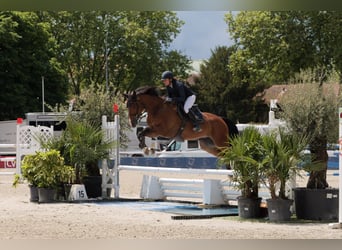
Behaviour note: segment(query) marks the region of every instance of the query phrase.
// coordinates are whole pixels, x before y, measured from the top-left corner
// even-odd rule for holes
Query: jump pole
[[[115,114],[114,120],[116,125],[116,132],[115,134],[117,143],[115,157],[115,163],[114,167],[115,169],[114,174],[115,172],[114,181],[114,186],[115,184],[114,191],[114,196],[115,198],[119,198],[119,187],[120,189],[119,182],[119,173],[120,155],[120,121],[118,109],[119,108],[117,104],[114,104],[113,109],[113,110]]]
[[[339,218],[338,223],[333,223],[329,224],[330,227],[334,229],[342,229],[342,187],[342,107],[340,107],[338,111],[339,119],[339,178]]]
[[[174,173],[195,174],[202,174],[221,175],[227,175],[232,176],[233,174],[233,170],[210,169],[195,169],[177,168],[157,167],[136,166],[124,165],[120,165],[118,168],[119,171],[124,170],[136,171],[153,172],[165,173],[165,172],[170,173]]]
[[[117,141],[116,153],[115,153],[114,176],[114,197],[119,199],[119,187],[120,189],[119,180],[119,174],[120,170],[142,171],[153,172],[169,172],[193,174],[207,174],[220,175],[224,174],[232,176],[233,170],[206,169],[193,169],[171,168],[160,168],[156,167],[134,166],[130,166],[120,165],[120,146],[119,148],[120,142],[120,123],[118,111],[118,106],[115,104],[113,108],[115,115],[114,119],[116,126],[115,140]]]

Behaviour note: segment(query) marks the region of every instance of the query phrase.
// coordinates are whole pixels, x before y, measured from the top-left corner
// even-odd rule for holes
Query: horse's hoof
[[[148,155],[149,153],[149,148],[148,147],[144,147],[142,150],[145,155]]]
[[[154,148],[144,147],[143,150],[144,155],[154,155],[155,153],[155,149]]]

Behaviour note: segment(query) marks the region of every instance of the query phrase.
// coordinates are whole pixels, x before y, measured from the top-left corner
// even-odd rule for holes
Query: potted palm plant
[[[75,176],[75,184],[84,184],[88,198],[94,198],[102,196],[102,179],[99,166],[98,161],[109,157],[108,152],[116,143],[108,140],[104,140],[103,132],[100,126],[90,122],[71,115],[69,115],[66,120],[66,128],[60,137],[54,138],[43,144],[43,148],[54,149],[58,149],[62,154],[68,164],[74,166]]]
[[[239,136],[229,139],[230,147],[224,148],[221,152],[219,157],[222,164],[230,165],[234,171],[232,179],[236,184],[235,188],[241,191],[241,196],[237,197],[239,216],[243,218],[255,218],[260,216],[260,208],[261,198],[258,193],[259,187],[262,177],[263,164],[265,164],[265,158],[264,160],[262,149],[260,145],[262,139],[261,135],[257,129],[253,127],[247,127]]]
[[[268,216],[270,221],[285,221],[291,219],[291,211],[290,209],[293,203],[293,199],[289,199],[288,194],[292,191],[287,189],[287,183],[294,176],[299,174],[300,170],[299,165],[305,163],[305,156],[304,151],[307,146],[307,139],[304,135],[300,137],[296,135],[286,132],[283,127],[278,130],[262,136],[262,145],[265,156],[265,162],[263,171],[264,175],[262,180],[270,192],[271,198],[266,200],[267,202]]]
[[[84,120],[70,119],[67,122],[67,128],[64,135],[65,141],[65,150],[70,157],[71,164],[75,167],[76,173],[77,181],[84,184],[87,194],[89,198],[94,198],[102,196],[102,178],[100,173],[100,169],[98,165],[98,161],[104,159],[108,160],[109,156],[108,151],[114,146],[115,142],[104,139],[103,132],[101,127]]]

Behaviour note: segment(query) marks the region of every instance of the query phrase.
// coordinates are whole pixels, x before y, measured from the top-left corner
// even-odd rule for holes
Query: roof
[[[269,88],[264,90],[265,91],[261,94],[263,99],[265,103],[269,104],[271,99],[276,99],[280,100],[282,96],[286,94],[286,92],[291,91],[293,91],[300,86],[304,85],[302,84],[283,84],[279,85],[273,85]],[[327,92],[327,89],[332,87],[333,88],[336,95],[337,96],[339,95],[340,89],[340,84],[336,83],[325,83],[327,84],[323,84],[323,92]],[[317,83],[305,83],[307,84],[303,84],[309,88],[312,88],[313,85],[317,85]]]

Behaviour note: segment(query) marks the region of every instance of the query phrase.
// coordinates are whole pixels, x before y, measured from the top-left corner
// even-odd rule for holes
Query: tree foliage
[[[198,102],[201,107],[205,107],[207,111],[211,111],[215,110],[216,115],[225,116],[228,109],[229,101],[227,95],[227,93],[231,84],[231,74],[228,69],[229,61],[229,57],[231,53],[231,49],[226,47],[221,47],[216,47],[212,53],[211,57],[200,66],[201,76],[199,83],[197,85],[199,97]]]
[[[82,12],[77,11],[73,12],[41,12],[41,18],[50,22],[55,38],[58,42],[59,60],[67,71],[74,95],[79,95],[82,88],[95,84],[96,85],[103,84],[115,91],[131,90],[143,85],[154,85],[159,77],[163,63],[162,57],[168,56],[165,50],[177,34],[182,23],[176,16],[174,12],[166,12],[156,11],[152,12],[126,11],[115,11],[111,12],[99,11]],[[171,67],[179,63],[177,60]]]
[[[50,106],[54,106],[59,103],[65,104],[66,99],[81,95],[82,91],[90,86],[106,86],[106,90],[117,94],[134,89],[142,85],[159,85],[160,73],[167,69],[174,69],[177,74],[182,75],[190,67],[188,58],[177,51],[168,51],[169,45],[179,32],[183,22],[177,18],[175,12],[157,11],[92,11],[82,12],[78,11],[68,12],[64,11],[12,12],[0,12],[0,78],[1,96],[0,107],[3,111],[0,119],[13,119],[27,112],[40,111],[42,106],[42,76],[44,76],[45,88],[45,101]]]
[[[97,86],[91,85],[87,89],[83,89],[80,95],[76,98],[75,103],[75,109],[80,111],[80,118],[97,126],[102,126],[102,117],[103,115],[107,116],[108,121],[114,121],[113,104],[119,105],[118,113],[120,117],[120,148],[126,148],[128,140],[127,134],[127,130],[130,130],[131,128],[128,121],[128,115],[126,109],[122,100],[121,96],[116,96],[106,90],[104,85]]]
[[[27,112],[41,111],[42,103],[42,76],[44,76],[45,94],[45,102],[50,104],[61,103],[65,101],[67,93],[67,85],[66,76],[56,58],[55,50],[56,46],[55,40],[51,36],[49,26],[45,23],[39,21],[37,15],[31,12],[0,12],[0,93],[0,108],[2,111],[0,115],[0,120],[13,119],[22,116]]]
[[[312,154],[313,161],[321,163],[323,169],[318,171],[315,169],[311,171],[309,180],[307,186],[310,188],[324,188],[328,186],[326,179],[327,161],[328,163],[327,146],[328,143],[337,143],[338,133],[338,118],[337,111],[341,99],[340,95],[336,95],[333,85],[329,84],[322,86],[318,84],[301,84],[292,90],[287,91],[281,100],[281,106],[283,110],[281,113],[281,117],[285,120],[287,125],[292,133],[300,135],[306,135],[309,139],[309,148]]]
[[[243,11],[238,13],[227,13],[225,19],[228,25],[228,30],[235,42],[234,48],[227,52],[220,50],[214,51],[211,58],[202,67],[201,89],[200,91],[201,97],[205,96],[201,105],[209,108],[211,112],[215,111],[241,122],[267,122],[267,108],[262,102],[261,92],[268,87],[274,84],[281,83],[304,82],[303,72],[305,72],[307,81],[323,83],[334,73],[341,80],[341,63],[342,43],[340,31],[342,16],[342,12],[314,11],[310,12],[296,11],[276,12],[270,11]]]
[[[199,95],[198,102],[200,106],[207,111],[223,116],[235,121],[244,122],[256,121],[265,122],[266,118],[261,115],[265,112],[265,105],[255,96],[264,89],[264,85],[248,81],[244,81],[235,79],[229,67],[232,55],[236,52],[236,47],[230,47],[218,46],[212,53],[211,57],[201,67],[201,77],[197,87]]]
[[[316,73],[316,81],[323,83],[335,67],[340,74],[341,72],[341,59],[342,47],[340,30],[342,19],[342,12],[314,11],[310,12],[296,11],[277,12],[269,11],[245,11],[234,15],[230,13],[226,15],[226,21],[228,25],[229,31],[239,48],[232,57],[230,66],[234,75],[240,76],[241,67],[249,70],[249,76],[254,82],[263,81],[274,84],[287,82],[296,73],[309,68],[315,69]]]
[[[179,51],[173,50],[164,53],[164,55],[162,59],[161,66],[162,71],[170,70],[177,78],[184,80],[188,77],[187,71],[191,68],[190,65],[191,64],[189,58],[184,55],[182,55]],[[156,80],[159,80],[161,76],[161,73],[158,74],[158,79]]]

